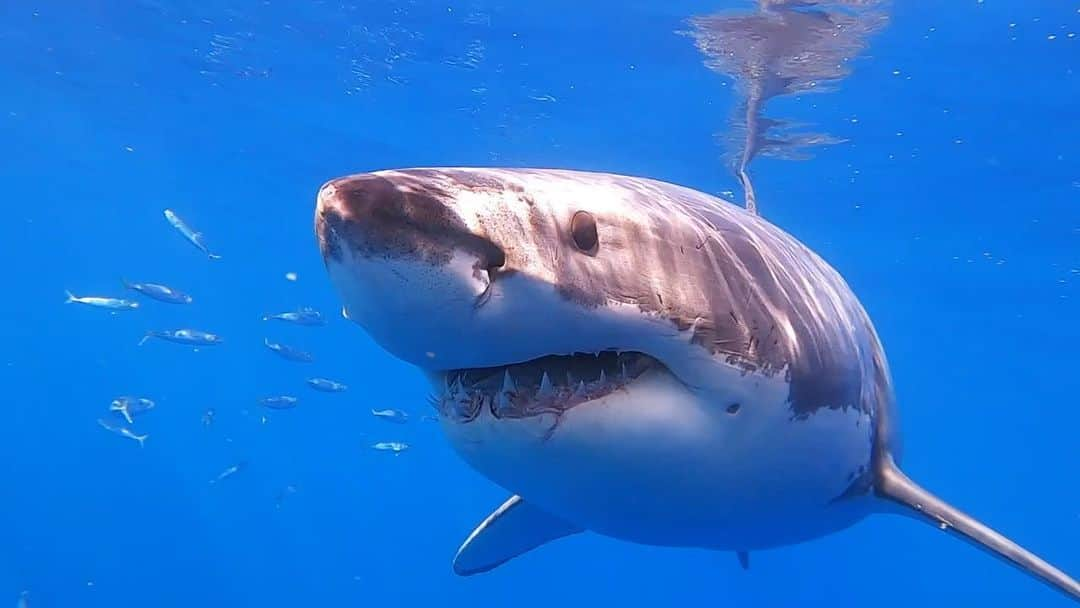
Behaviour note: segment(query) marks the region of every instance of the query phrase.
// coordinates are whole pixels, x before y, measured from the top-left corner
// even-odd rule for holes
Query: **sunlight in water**
[[[732,166],[744,189],[747,208],[756,213],[756,198],[748,172],[749,163],[758,155],[792,159],[807,159],[806,147],[839,143],[843,141],[823,133],[796,131],[802,125],[763,116],[764,105],[773,97],[826,91],[851,73],[853,60],[867,47],[869,37],[888,23],[884,0],[759,0],[756,12],[734,12],[693,17],[689,20],[694,29],[686,33],[694,38],[697,47],[706,57],[706,66],[733,79],[740,97],[728,130],[721,134]]]

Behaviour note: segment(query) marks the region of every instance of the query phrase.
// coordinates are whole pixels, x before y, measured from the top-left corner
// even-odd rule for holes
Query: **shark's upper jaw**
[[[648,370],[666,370],[665,365],[645,353],[608,350],[592,353],[576,353],[569,355],[550,355],[520,363],[480,368],[457,369],[434,374],[441,379],[441,392],[432,397],[432,403],[443,417],[458,422],[470,422],[486,409],[494,418],[522,418],[551,413],[558,414],[626,387]]]

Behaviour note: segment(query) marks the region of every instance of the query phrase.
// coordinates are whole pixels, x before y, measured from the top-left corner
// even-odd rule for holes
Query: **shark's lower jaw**
[[[577,353],[570,355],[549,355],[519,363],[490,367],[451,370],[443,373],[443,389],[441,394],[433,396],[432,403],[443,417],[456,422],[470,422],[486,410],[496,419],[525,418],[547,414],[560,414],[576,406],[605,396],[624,388],[649,369],[666,369],[659,360],[640,352],[601,351],[593,353]]]

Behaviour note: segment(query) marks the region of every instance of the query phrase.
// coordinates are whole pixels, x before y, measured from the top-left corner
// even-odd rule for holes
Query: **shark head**
[[[612,177],[572,172],[445,169],[413,169],[356,175],[331,181],[319,190],[315,229],[329,274],[344,299],[344,315],[364,328],[386,351],[425,370],[436,385],[436,406],[451,419],[469,420],[485,410],[503,418],[524,418],[563,411],[632,385],[640,376],[664,376],[682,391],[708,383],[708,351],[690,346],[696,331],[712,324],[708,300],[687,281],[673,280],[679,275],[712,270],[688,265],[678,257],[702,243],[701,220],[636,203],[649,198],[645,182],[613,188]]]
[[[590,383],[602,372],[613,381],[622,374],[660,363],[659,352],[648,352],[648,341],[686,330],[663,315],[665,294],[671,303],[693,298],[693,294],[671,293],[670,272],[678,271],[671,242],[694,243],[693,225],[641,207],[628,206],[597,183],[573,179],[528,181],[528,175],[504,176],[489,171],[415,170],[362,174],[328,182],[319,193],[315,228],[330,276],[345,300],[344,312],[393,355],[452,382],[509,370],[520,395],[543,384],[538,365],[542,360],[551,365],[550,384],[563,384],[566,374]],[[618,357],[617,352],[638,352],[641,356]]]

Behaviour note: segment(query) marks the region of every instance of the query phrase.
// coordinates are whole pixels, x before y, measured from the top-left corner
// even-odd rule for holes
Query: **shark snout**
[[[348,248],[351,254],[369,258],[421,261],[434,265],[444,265],[458,253],[475,257],[477,268],[485,270],[500,268],[505,264],[505,253],[501,247],[485,236],[472,231],[453,209],[453,196],[434,185],[414,179],[404,182],[377,174],[360,174],[332,180],[323,185],[318,194],[315,222],[316,232],[324,260],[334,259],[340,261],[343,248]]]
[[[329,276],[342,298],[346,317],[364,328],[379,344],[397,357],[421,366],[437,363],[428,353],[448,354],[467,341],[474,328],[477,313],[490,296],[496,270],[507,264],[505,250],[483,234],[475,233],[458,213],[455,198],[427,180],[375,173],[349,176],[327,182],[318,192],[314,228]]]

